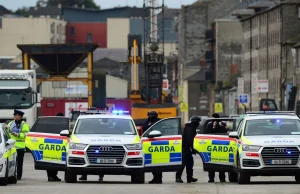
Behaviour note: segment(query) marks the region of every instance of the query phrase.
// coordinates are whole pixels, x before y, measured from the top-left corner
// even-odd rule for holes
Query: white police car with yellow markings
[[[9,134],[2,127],[3,123],[0,126],[0,185],[5,186],[8,184],[16,184],[17,182],[17,154],[15,145],[16,141],[10,138]]]
[[[300,164],[299,160],[300,156],[300,119],[292,112],[277,111],[275,112],[268,111],[270,112],[253,112],[249,113],[242,119],[237,128],[237,132],[231,132],[228,137],[237,138],[239,147],[237,152],[237,161],[235,165],[236,169],[236,176],[234,172],[230,173],[229,178],[233,179],[236,178],[236,181],[241,184],[246,184],[250,183],[251,176],[294,176],[296,181],[300,183]]]
[[[69,135],[69,130],[65,130],[60,133],[61,136],[67,136],[70,140],[68,145],[67,143],[66,163],[65,180],[68,183],[73,183],[77,182],[77,175],[83,174],[92,175],[106,174],[113,175],[131,175],[131,181],[135,183],[144,183],[144,154],[142,150],[142,146],[139,135],[131,116],[122,114],[105,114],[105,112],[95,111],[91,111],[87,114],[84,114],[79,116],[74,127],[73,132]]]

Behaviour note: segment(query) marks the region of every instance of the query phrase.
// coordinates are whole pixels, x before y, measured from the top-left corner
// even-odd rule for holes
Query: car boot
[[[84,181],[88,180],[87,179],[87,175],[82,175],[79,179],[79,180]]]

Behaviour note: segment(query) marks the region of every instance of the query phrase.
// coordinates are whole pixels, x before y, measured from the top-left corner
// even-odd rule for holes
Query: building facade
[[[66,22],[61,20],[43,17],[37,18],[21,18],[3,17],[0,18],[2,25],[0,28],[0,56],[4,56],[11,57],[12,59],[21,54],[21,51],[17,48],[16,44],[50,44],[65,43],[66,38],[65,33],[66,26]]]
[[[242,20],[244,41],[243,48],[243,67],[244,89],[244,93],[250,95],[250,110],[259,110],[259,102],[261,98],[275,99],[278,107],[282,110],[286,110],[287,100],[287,89],[293,82],[293,71],[294,73],[292,50],[294,42],[293,37],[297,36],[300,30],[299,10],[300,2],[290,1],[286,1],[270,8],[265,11],[260,12],[252,16]],[[268,80],[268,90],[265,92],[260,90],[262,86],[261,84],[264,80]]]

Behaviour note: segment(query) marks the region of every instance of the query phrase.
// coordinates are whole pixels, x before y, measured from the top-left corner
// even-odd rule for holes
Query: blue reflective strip
[[[63,144],[63,140],[57,139],[45,138],[44,141],[44,143],[55,144]]]
[[[230,141],[228,140],[212,140],[212,145],[230,145]]]
[[[211,153],[207,152],[203,152],[203,153],[206,158],[207,163],[208,162],[211,161]]]
[[[60,161],[66,161],[66,152],[62,152],[62,160]]]
[[[182,153],[178,153],[180,152],[176,153],[170,153],[170,162],[181,162],[182,160]]]
[[[145,164],[151,164],[152,162],[152,155],[150,154],[145,154],[144,159],[145,157]]]
[[[152,140],[151,145],[169,145],[169,141],[153,141]]]
[[[229,162],[234,162],[234,154],[231,154],[230,152],[229,157]]]
[[[203,160],[204,163],[208,162],[206,159],[205,155],[201,152],[199,152],[200,155]]]
[[[43,158],[43,151],[36,150],[32,151],[35,159],[37,161],[44,159]]]

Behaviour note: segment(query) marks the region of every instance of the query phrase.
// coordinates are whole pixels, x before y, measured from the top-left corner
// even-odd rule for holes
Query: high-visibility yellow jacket
[[[15,122],[16,121],[12,121],[7,125],[7,129],[9,133],[11,138],[15,140],[16,140],[16,145],[15,143],[16,149],[25,149],[25,142],[26,134],[30,132],[30,128],[28,124],[24,121],[23,120],[19,128],[18,129],[15,123]],[[17,136],[14,136],[12,133],[14,132],[18,134]]]

